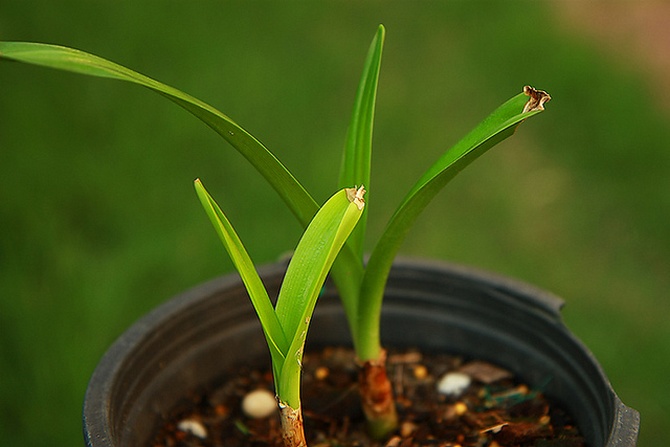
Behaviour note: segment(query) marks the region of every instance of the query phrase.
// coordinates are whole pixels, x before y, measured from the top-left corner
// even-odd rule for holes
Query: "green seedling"
[[[397,427],[397,417],[390,384],[385,373],[385,353],[380,340],[381,309],[385,285],[394,259],[407,233],[424,208],[451,179],[486,151],[513,134],[520,123],[544,110],[544,103],[551,98],[545,92],[524,86],[524,91],[514,96],[496,109],[463,138],[447,150],[417,181],[398,206],[373,249],[366,264],[363,260],[367,211],[341,251],[332,268],[332,276],[337,286],[348,320],[357,356],[361,365],[359,381],[363,408],[369,423],[370,435],[381,439]],[[79,73],[128,81],[151,89],[180,105],[212,128],[245,157],[277,192],[304,227],[318,211],[317,203],[285,166],[264,146],[248,132],[215,108],[178,90],[124,67],[93,55],[69,48],[32,43],[0,42],[0,57]],[[338,185],[370,185],[371,153],[375,106],[385,32],[384,26],[380,26],[370,46],[357,92],[346,141]]]
[[[328,272],[338,253],[358,221],[364,208],[364,187],[344,189],[332,196],[318,211],[301,237],[289,264],[274,307],[252,261],[230,222],[199,180],[195,181],[195,189],[204,208],[243,281],[260,321],[271,356],[276,396],[279,404],[283,436],[286,447],[306,446],[301,407],[300,391],[301,365],[307,331],[319,294]]]

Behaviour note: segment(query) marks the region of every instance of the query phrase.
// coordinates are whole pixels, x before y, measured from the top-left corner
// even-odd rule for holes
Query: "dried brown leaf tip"
[[[365,203],[364,196],[366,192],[364,186],[361,186],[357,188],[345,188],[348,200],[353,203],[356,204],[359,210],[363,210]]]
[[[522,113],[544,110],[544,104],[550,100],[551,100],[551,96],[547,92],[542,90],[538,90],[530,86],[524,86],[523,91],[524,94],[530,97],[525,105]]]

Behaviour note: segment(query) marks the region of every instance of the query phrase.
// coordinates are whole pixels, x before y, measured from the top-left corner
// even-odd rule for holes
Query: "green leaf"
[[[261,323],[272,356],[273,370],[277,364],[277,370],[283,362],[290,346],[289,342],[273,307],[264,285],[257,272],[251,259],[233,227],[223,212],[206,190],[198,178],[194,184],[199,199],[201,203],[241,277],[250,296],[251,301]]]
[[[231,224],[223,212],[206,190],[199,180],[195,180],[195,188],[203,207],[231,258],[244,283],[260,321],[271,353],[276,390],[281,400],[294,408],[300,408],[300,364],[307,330],[320,290],[333,263],[359,219],[364,208],[363,189],[343,189],[331,197],[319,210],[303,234],[290,262],[274,308],[266,290],[246,250]]]
[[[504,103],[462,139],[442,155],[440,159],[426,171],[406,196],[389,221],[367,264],[361,288],[358,313],[360,325],[357,330],[357,354],[362,361],[378,358],[380,351],[379,329],[381,309],[384,289],[392,263],[408,231],[420,213],[445,185],[478,157],[501,141],[512,135],[520,123],[542,111],[522,112],[529,97],[522,93]]]
[[[258,140],[227,116],[213,107],[181,91],[120,65],[97,56],[75,49],[53,45],[24,42],[0,42],[0,59],[13,60],[87,75],[126,81],[148,88],[174,102],[195,116],[215,131],[244,156],[277,192],[302,225],[306,227],[318,210],[318,204],[280,161]],[[333,267],[333,275],[343,296],[356,297],[363,274],[363,267],[350,247],[346,246],[341,251],[340,258]],[[347,306],[351,309],[355,308],[355,304]]]
[[[346,189],[339,191],[324,204],[305,231],[293,255],[280,290],[276,306],[276,313],[281,325],[290,341],[290,347],[279,378],[278,394],[281,400],[294,408],[298,408],[299,400],[300,369],[304,344],[311,317],[326,276],[338,254],[361,216],[364,205],[362,195],[365,190]]]
[[[8,59],[92,76],[115,79],[133,83],[150,89],[173,101],[194,115],[218,133],[246,158],[266,179],[279,194],[302,224],[306,226],[318,209],[318,205],[284,165],[260,142],[240,126],[224,114],[213,107],[181,91],[120,65],[97,56],[75,49],[53,45],[24,42],[0,42],[0,58]]]
[[[385,33],[385,28],[380,25],[368,51],[355,99],[353,111],[348,130],[340,174],[339,186],[344,187],[355,185],[363,185],[370,186],[371,156],[376,98]],[[365,210],[362,218],[347,242],[362,262],[367,215]]]

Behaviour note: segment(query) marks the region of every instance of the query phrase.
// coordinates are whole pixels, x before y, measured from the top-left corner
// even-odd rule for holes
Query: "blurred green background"
[[[303,3],[151,1],[112,6],[112,2],[0,1],[0,39],[58,43],[93,52],[179,88],[216,106],[250,131],[274,151],[320,201],[333,192],[351,106],[365,53],[379,22],[388,27],[377,108],[373,180],[369,194],[372,240],[412,182],[439,154],[499,104],[530,84],[553,94],[547,112],[520,127],[516,135],[479,160],[434,201],[409,236],[402,253],[467,263],[529,281],[565,298],[565,322],[595,353],[624,402],[642,412],[641,446],[661,445],[669,419],[667,361],[670,356],[669,293],[670,239],[669,110],[658,70],[636,48],[626,12],[609,29],[585,26],[621,7],[635,9],[637,2],[596,4],[586,11],[563,11],[570,2],[373,2],[362,5],[346,2]],[[295,245],[300,229],[282,203],[233,150],[193,117],[157,95],[132,85],[4,62],[0,66],[0,446],[81,445],[80,408],[88,378],[104,351],[135,319],[175,294],[232,268],[195,197],[191,181],[198,176],[228,212],[257,263],[269,262]]]

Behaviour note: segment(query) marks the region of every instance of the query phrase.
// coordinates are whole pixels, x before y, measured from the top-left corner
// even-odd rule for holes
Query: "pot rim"
[[[209,280],[174,297],[161,304],[135,322],[131,327],[120,335],[103,356],[91,377],[85,395],[83,410],[84,438],[87,446],[98,446],[101,441],[113,439],[111,420],[114,416],[110,403],[110,396],[115,392],[116,380],[127,365],[124,361],[135,348],[151,337],[151,328],[188,313],[195,303],[216,294],[219,290],[237,287],[243,289],[239,275],[232,273]],[[394,262],[390,281],[406,272],[437,272],[470,283],[476,283],[485,288],[513,296],[523,307],[527,307],[537,314],[565,327],[560,312],[565,302],[553,294],[522,281],[466,265],[434,260],[401,257]],[[626,406],[617,395],[601,366],[587,347],[566,328],[567,334],[589,359],[605,387],[612,407],[611,428],[606,446],[635,446],[641,417],[637,411]],[[258,268],[261,277],[282,277],[287,265],[287,259]],[[93,434],[88,427],[97,427]]]

